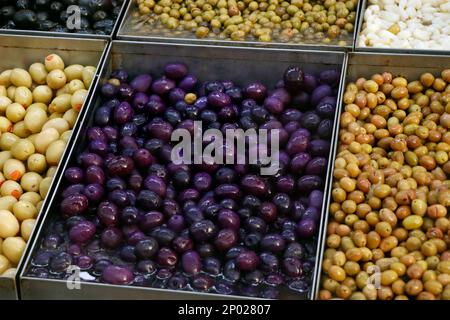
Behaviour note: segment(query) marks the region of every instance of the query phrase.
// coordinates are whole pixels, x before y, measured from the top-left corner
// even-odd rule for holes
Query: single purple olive
[[[236,261],[236,265],[240,270],[245,271],[251,271],[256,269],[260,263],[260,259],[256,253],[252,251],[244,251],[237,256]]]
[[[71,241],[78,243],[86,243],[90,241],[88,240],[91,240],[95,233],[96,229],[95,225],[92,222],[88,221],[82,221],[76,225],[71,228],[69,232],[69,237]]]
[[[132,272],[127,268],[113,265],[108,265],[103,271],[101,277],[102,282],[115,285],[123,285],[131,283],[134,279],[134,276]]]

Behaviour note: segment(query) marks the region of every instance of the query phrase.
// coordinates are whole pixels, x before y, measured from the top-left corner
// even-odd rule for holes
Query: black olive
[[[21,10],[16,12],[14,16],[14,21],[18,28],[30,29],[34,28],[37,21],[37,19],[36,15],[33,11],[25,9],[26,10]]]
[[[38,9],[46,9],[50,6],[51,0],[35,0],[35,8]]]
[[[90,12],[88,8],[86,7],[82,7],[82,6],[78,9],[80,9],[80,15],[83,17],[88,17],[90,14]]]
[[[59,18],[62,23],[65,24],[67,21],[69,17],[69,13],[65,10],[63,10],[60,14]]]
[[[92,11],[103,10],[110,10],[112,6],[111,1],[109,0],[90,0],[89,7]]]
[[[112,16],[115,18],[117,18],[119,15],[121,10],[121,6],[117,6],[116,8],[115,6],[112,12]]]
[[[48,20],[41,20],[43,21],[38,21],[38,29],[44,31],[48,31],[55,27],[57,24],[55,22]]]
[[[92,18],[94,21],[98,21],[106,19],[108,15],[107,14],[105,11],[101,10],[98,10],[100,11],[96,11],[93,15]]]
[[[40,11],[36,13],[37,19],[38,21],[42,21],[47,20],[49,19],[49,15],[48,12],[44,11]]]
[[[71,5],[77,5],[79,1],[75,0],[63,0],[63,2],[67,7]]]
[[[105,19],[100,21],[99,21],[94,24],[93,27],[95,29],[100,29],[111,28],[113,27],[115,22],[113,20],[109,19]]]
[[[61,25],[58,25],[56,26],[49,31],[56,32],[62,32],[67,33],[71,31],[66,27]]]
[[[8,29],[16,29],[17,27],[15,23],[13,22],[15,21],[10,20],[1,28]]]
[[[80,22],[80,28],[81,30],[85,30],[89,28],[90,24],[88,19],[84,17],[81,17]]]
[[[50,12],[57,16],[61,13],[60,12],[64,10],[64,7],[62,3],[58,1],[55,1],[50,4]]]
[[[15,8],[12,6],[5,6],[0,9],[0,18],[4,19],[5,21],[13,18],[16,12]]]
[[[18,10],[25,9],[29,9],[30,7],[30,5],[29,0],[17,0],[16,3],[16,7]]]

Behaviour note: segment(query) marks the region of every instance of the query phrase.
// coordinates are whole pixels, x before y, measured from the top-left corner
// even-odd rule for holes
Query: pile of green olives
[[[132,31],[141,34],[161,34],[169,36],[188,36],[192,34],[201,39],[217,39],[239,41],[283,42],[298,43],[312,43],[333,44],[345,46],[350,44],[354,29],[358,0],[266,0],[262,1],[246,0],[189,0],[185,1],[169,0],[135,0],[138,10],[135,12]]]

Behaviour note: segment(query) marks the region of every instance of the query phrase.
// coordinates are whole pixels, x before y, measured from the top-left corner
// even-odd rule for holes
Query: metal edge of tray
[[[324,247],[326,236],[326,231],[328,219],[328,215],[329,199],[331,194],[333,179],[333,175],[336,147],[339,130],[340,117],[346,78],[348,59],[348,54],[345,54],[344,63],[341,72],[338,91],[336,113],[334,118],[330,149],[324,191],[324,195],[322,205],[321,217],[318,232],[318,240],[316,258],[310,299],[315,300],[319,286],[322,263],[322,251]]]
[[[22,29],[8,29],[0,28],[0,35],[17,35],[36,36],[47,37],[68,38],[83,39],[87,39],[112,40],[116,34],[124,14],[127,2],[132,0],[125,0],[121,7],[120,12],[114,24],[111,34],[107,35],[90,34],[80,33],[59,32],[49,31],[30,30]]]
[[[360,35],[362,31],[362,27],[364,23],[364,17],[365,11],[369,4],[367,0],[362,0],[361,11],[359,16],[356,37],[355,35],[354,40],[353,51],[358,52],[369,52],[383,54],[388,54],[395,53],[402,54],[431,55],[446,55],[450,56],[450,51],[448,50],[419,49],[410,48],[412,49],[392,48],[366,47],[359,46]]]
[[[93,48],[80,49],[75,48],[74,41],[82,45],[82,43],[92,43],[92,47],[97,47],[100,54],[99,60],[96,65],[98,71],[104,56],[104,50],[108,41],[101,39],[78,39],[58,38],[58,39],[47,37],[46,38],[23,35],[12,36],[4,34],[0,36],[0,53],[1,47],[22,50],[37,50],[57,52],[70,51],[85,51],[88,49],[91,51],[98,51]],[[32,242],[43,216],[39,213],[34,227],[28,240],[22,256],[17,266],[17,271],[14,278],[0,277],[0,299],[10,299],[17,300],[20,296],[20,291],[18,279],[30,248]],[[90,88],[85,103],[82,105],[85,106],[92,92],[94,85],[98,78],[97,72]],[[40,213],[43,212],[49,197],[46,197]],[[68,41],[73,44],[67,50],[65,45]],[[66,148],[60,161],[64,161],[64,156],[67,151],[67,146]],[[49,188],[50,193],[52,189],[53,181]],[[79,123],[78,118],[74,128]],[[59,165],[57,171],[58,173]]]
[[[222,50],[235,52],[260,53],[259,59],[263,59],[262,53],[270,51],[273,55],[282,52],[286,54],[295,56],[300,54],[317,56],[317,54],[321,54],[323,58],[335,57],[333,62],[325,61],[323,65],[333,65],[341,68],[341,74],[340,83],[342,79],[342,73],[345,67],[346,54],[342,52],[333,52],[329,51],[315,52],[287,50],[263,49],[241,47],[235,48],[231,47],[192,45],[168,43],[164,44],[159,42],[151,43],[120,41],[114,40],[108,49],[99,74],[99,79],[93,92],[98,92],[101,80],[106,75],[110,66],[115,46],[122,46],[120,54],[125,55],[131,51],[141,50],[137,54],[145,54],[146,48],[158,47],[174,48],[179,47],[190,48],[201,48],[205,51],[214,50],[221,53],[221,60],[235,60],[235,58],[229,57],[224,54]],[[66,298],[88,298],[98,299],[102,289],[111,287],[113,291],[107,291],[111,295],[104,298],[147,299],[177,299],[181,298],[204,299],[250,299],[250,297],[244,296],[225,295],[206,293],[196,293],[144,287],[124,286],[113,286],[106,284],[81,282],[81,286],[87,288],[83,294],[73,291]],[[62,290],[66,290],[66,281],[54,279],[41,279],[25,275],[26,270],[30,263],[33,253],[38,245],[39,236],[51,218],[53,213],[48,205],[41,216],[43,220],[33,240],[31,249],[20,275],[20,285],[23,299],[36,299],[59,298]],[[67,167],[74,151],[79,147],[82,136],[81,131],[71,138],[71,147],[66,156],[66,160],[61,166],[61,172]],[[59,188],[62,181],[61,173],[54,181],[53,195],[49,200],[49,204],[55,197],[55,193]],[[80,122],[80,127],[88,126],[90,112],[87,111]],[[93,94],[89,102],[88,109],[96,108],[98,104]],[[186,58],[198,57],[200,53],[185,55]],[[306,299],[312,299],[311,290]],[[298,62],[306,65],[309,61]],[[319,240],[316,245],[318,250],[320,246]]]
[[[130,0],[117,33],[117,39],[127,41],[157,42],[172,43],[194,44],[201,45],[209,45],[239,47],[273,48],[297,50],[309,50],[332,51],[339,51],[344,52],[353,50],[356,36],[356,25],[358,18],[358,13],[361,3],[359,0],[357,4],[354,29],[351,39],[347,39],[350,43],[345,46],[341,46],[333,44],[328,45],[322,44],[307,43],[271,42],[266,43],[257,41],[244,41],[222,40],[212,40],[181,37],[168,37],[155,35],[151,36],[127,34],[124,31],[128,25],[128,21],[134,9],[134,0]]]
[[[339,143],[338,137],[339,133],[341,112],[344,108],[343,97],[347,83],[354,80],[353,68],[357,72],[359,76],[370,76],[374,73],[379,73],[396,69],[395,73],[402,74],[401,68],[416,69],[420,69],[423,71],[430,71],[430,69],[439,70],[446,67],[434,62],[445,61],[450,68],[450,61],[445,56],[437,55],[408,55],[395,53],[387,54],[380,54],[372,52],[353,52],[347,54],[347,61],[345,73],[343,81],[340,91],[341,99],[341,104],[336,118],[337,122],[337,127],[333,137],[334,144],[332,147],[332,163],[334,163],[336,156]],[[327,213],[324,216],[324,224],[321,233],[321,238],[322,242],[320,250],[320,254],[318,272],[316,275],[313,299],[318,299],[322,277],[322,263],[326,245],[327,227],[330,216],[328,210],[331,203],[331,197],[333,181],[334,165],[329,173],[331,181],[328,186],[328,192],[326,202],[326,209]],[[370,70],[373,68],[377,68],[377,70]],[[410,60],[415,60],[413,64]],[[428,62],[424,63],[428,58]]]

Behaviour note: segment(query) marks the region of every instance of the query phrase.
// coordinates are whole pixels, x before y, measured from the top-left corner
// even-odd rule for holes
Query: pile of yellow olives
[[[322,266],[323,270],[320,299],[339,298],[343,299],[368,300],[415,299],[419,300],[450,299],[450,218],[448,210],[450,204],[450,68],[438,74],[424,73],[417,79],[409,79],[389,73],[375,74],[369,79],[361,78],[348,84],[343,98],[344,108],[340,121],[339,142],[334,168],[334,178],[332,192],[332,202],[329,209],[330,221],[327,227],[326,249]]]
[[[50,54],[45,58],[44,63],[37,62],[29,66],[28,70],[17,68],[6,70],[0,73],[0,276],[13,276],[32,231],[55,172],[71,134],[74,125],[96,71],[96,67],[74,64],[66,67],[62,58],[56,54]]]

